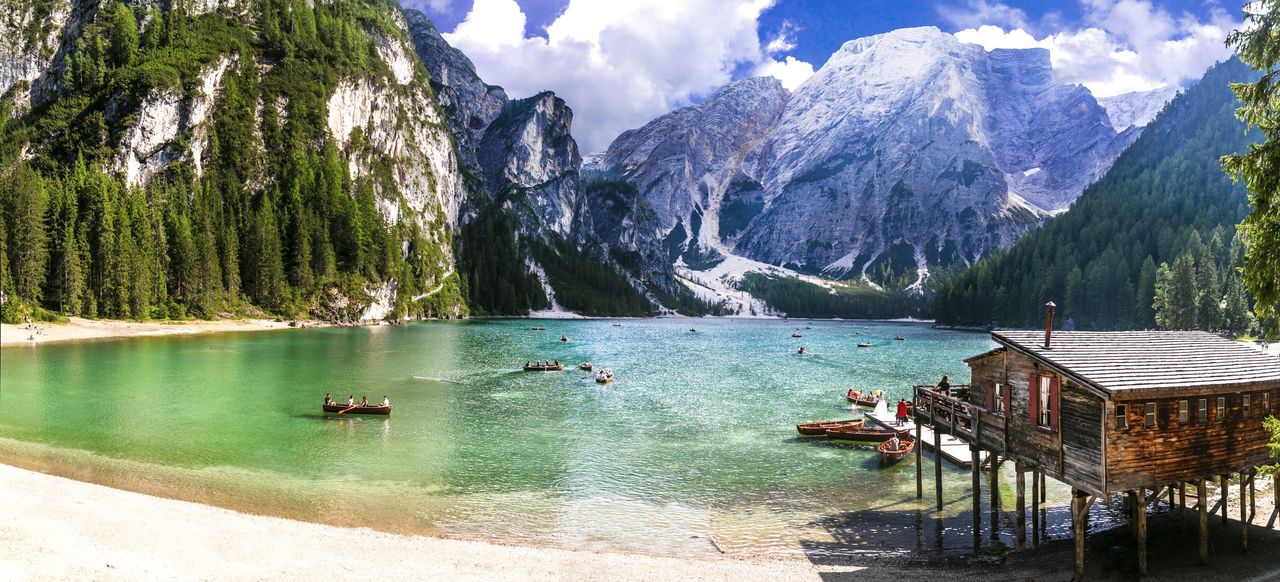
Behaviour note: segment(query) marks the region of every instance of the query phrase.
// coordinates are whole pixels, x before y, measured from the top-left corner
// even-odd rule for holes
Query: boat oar
[[[353,405],[351,406],[338,412],[338,414],[341,414],[353,409],[357,407],[359,405]]]

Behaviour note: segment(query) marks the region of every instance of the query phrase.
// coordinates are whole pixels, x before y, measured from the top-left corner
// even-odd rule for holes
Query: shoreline
[[[1015,552],[987,549],[975,556],[920,561],[873,555],[850,560],[716,556],[677,556],[622,550],[587,550],[550,546],[504,544],[500,541],[409,535],[246,513],[219,507],[122,490],[0,463],[0,489],[22,502],[19,510],[0,515],[0,579],[80,580],[191,579],[267,580],[353,575],[362,579],[537,580],[599,580],[674,581],[678,580],[889,581],[941,579],[965,582],[988,582],[992,580],[1068,579],[1072,576],[1073,544],[1069,538],[1054,538],[1037,549]],[[1268,528],[1262,511],[1250,533],[1251,552],[1241,554],[1234,543],[1238,538],[1238,521],[1221,527],[1216,518],[1210,520],[1211,535],[1216,546],[1214,572],[1229,579],[1268,580],[1280,575],[1273,557],[1280,549],[1280,530]],[[1172,512],[1151,512],[1155,544],[1149,547],[1153,579],[1199,581],[1206,570],[1194,560],[1193,541]],[[1127,526],[1089,533],[1088,577],[1109,578],[1134,574],[1134,555],[1120,549],[1132,544]],[[335,555],[354,556],[348,560],[334,560]]]
[[[56,343],[109,340],[128,338],[234,332],[269,331],[323,327],[337,327],[341,324],[312,320],[279,321],[257,318],[210,320],[174,320],[136,321],[101,319],[87,319],[73,316],[65,323],[33,322],[30,330],[27,324],[0,324],[0,348],[38,345]],[[660,319],[705,319],[684,316],[626,317],[564,316],[549,316],[539,313],[528,316],[484,317],[467,318],[478,320],[587,321]],[[706,319],[721,320],[847,322],[863,322],[917,324],[931,324],[931,320],[919,320],[907,318],[891,319],[817,319],[749,318],[730,316],[707,316]],[[358,326],[395,325],[375,321],[353,325]]]
[[[27,325],[0,324],[0,347],[32,346],[50,343],[108,340],[137,337],[150,337],[215,333],[281,330],[334,326],[330,323],[317,321],[298,321],[292,322],[267,319],[240,319],[179,321],[167,320],[142,322],[119,320],[94,320],[71,316],[67,323],[32,322],[32,330]]]

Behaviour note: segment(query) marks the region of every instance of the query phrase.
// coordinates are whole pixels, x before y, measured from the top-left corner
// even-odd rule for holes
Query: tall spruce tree
[[[1263,135],[1265,142],[1250,145],[1246,153],[1222,157],[1223,169],[1248,188],[1252,210],[1239,227],[1247,250],[1243,270],[1245,284],[1256,300],[1255,310],[1262,320],[1277,321],[1277,311],[1280,307],[1280,0],[1263,0],[1244,4],[1244,26],[1228,35],[1227,44],[1235,48],[1241,60],[1262,74],[1256,81],[1232,84],[1232,88],[1242,104],[1236,112],[1240,120]],[[1272,328],[1268,332],[1275,335],[1280,329]]]

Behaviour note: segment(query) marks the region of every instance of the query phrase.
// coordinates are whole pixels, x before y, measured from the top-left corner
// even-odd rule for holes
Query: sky
[[[984,48],[1047,48],[1058,81],[1085,85],[1098,97],[1193,83],[1211,65],[1230,56],[1224,37],[1240,23],[1239,4],[1214,0],[952,0],[421,0],[400,0],[403,5],[426,12],[451,44],[469,55],[485,82],[503,86],[514,99],[551,89],[574,110],[574,134],[584,154],[603,151],[618,134],[680,107],[698,103],[728,81],[763,75],[775,76],[789,89],[797,88],[846,41],[906,27],[934,26]]]

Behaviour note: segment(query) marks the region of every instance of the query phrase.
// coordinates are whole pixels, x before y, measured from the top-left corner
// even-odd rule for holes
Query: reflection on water
[[[797,439],[793,424],[806,419],[849,417],[843,393],[850,385],[885,389],[891,398],[908,396],[908,387],[949,374],[959,383],[969,375],[962,359],[992,346],[986,335],[940,331],[906,323],[698,321],[695,334],[683,320],[635,320],[616,327],[607,321],[546,321],[547,331],[530,331],[528,321],[439,322],[387,327],[176,337],[6,350],[0,374],[0,456],[16,464],[145,492],[282,516],[393,531],[674,553],[837,555],[864,552],[939,552],[934,527],[944,527],[945,550],[969,548],[969,473],[947,468],[944,519],[936,525],[929,496],[922,514],[914,496],[914,460],[880,469],[874,450]],[[328,391],[337,399],[390,396],[396,410],[392,417],[320,415],[320,399]],[[583,360],[615,371],[618,379],[605,387],[575,368]],[[520,363],[555,358],[569,367],[561,373],[523,373]],[[1050,490],[1051,501],[1066,501],[1070,492]],[[801,340],[789,336],[797,325],[809,326]],[[1050,536],[1061,521],[1050,515]],[[794,355],[800,344],[811,354]]]

